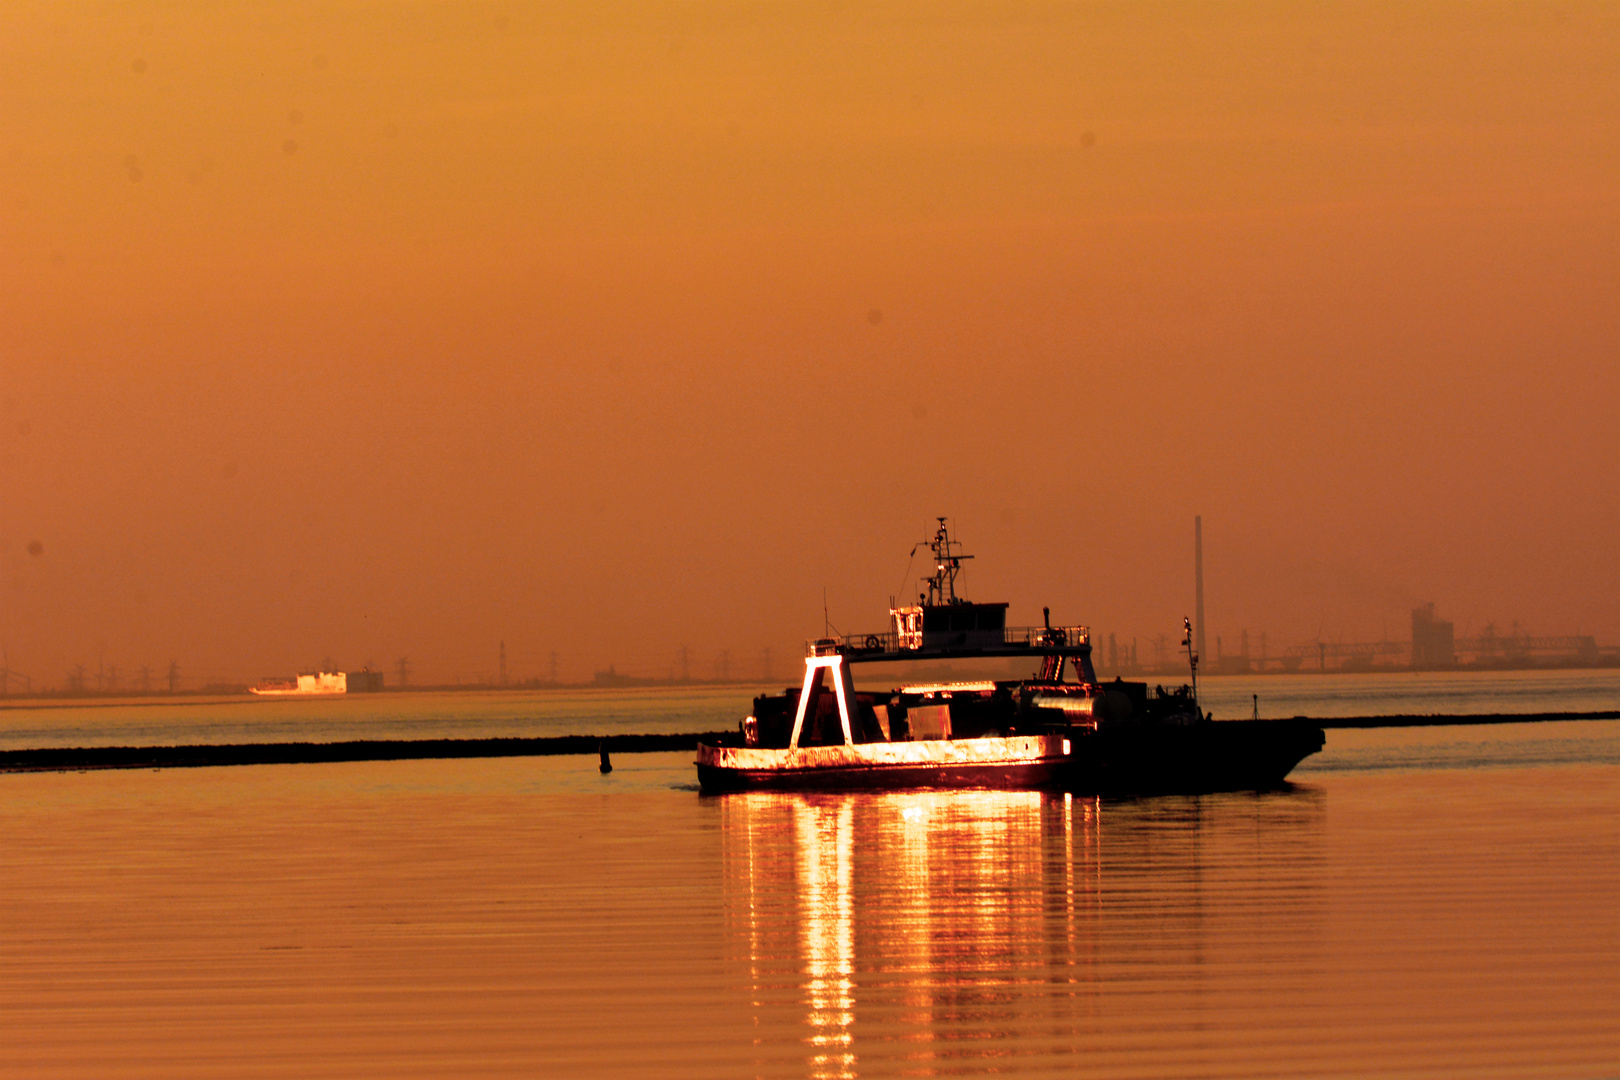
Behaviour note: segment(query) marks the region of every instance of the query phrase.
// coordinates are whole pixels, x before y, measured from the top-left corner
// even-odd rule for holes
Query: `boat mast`
[[[1184,637],[1183,646],[1188,655],[1191,675],[1191,687],[1193,700],[1196,708],[1198,699],[1196,673],[1199,656],[1194,645],[1194,633],[1191,620],[1184,616]]]
[[[925,580],[928,590],[923,602],[929,606],[953,605],[963,602],[956,596],[954,585],[962,560],[974,557],[960,552],[961,544],[949,537],[946,517],[937,517],[938,528],[930,546],[934,555],[935,572]]]

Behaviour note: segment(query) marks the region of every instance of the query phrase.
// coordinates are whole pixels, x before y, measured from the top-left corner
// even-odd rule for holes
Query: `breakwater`
[[[1438,726],[1620,719],[1620,710],[1600,710],[1584,712],[1566,712],[1470,714],[1400,715],[1349,717],[1318,719],[1304,718],[1325,729]]]
[[[29,749],[0,751],[0,772],[199,767],[233,765],[257,765],[597,754],[604,747],[611,753],[637,753],[694,750],[698,741],[718,738],[720,733],[679,733],[675,734],[626,734],[609,737],[579,735],[529,738],[449,738],[406,740],[356,740],[320,743],[311,742],[249,743],[177,746],[133,746]]]
[[[611,754],[690,751],[701,741],[714,741],[721,732],[666,733],[538,737],[397,739],[320,742],[273,742],[156,746],[54,747],[0,751],[0,772],[73,771],[100,769],[180,768],[195,767],[571,755],[596,755],[604,748]],[[1407,715],[1317,718],[1299,717],[1325,729],[1354,729],[1620,719],[1620,709],[1580,712]]]

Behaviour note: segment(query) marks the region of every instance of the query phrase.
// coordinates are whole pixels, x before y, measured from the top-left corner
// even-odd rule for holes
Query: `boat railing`
[[[1045,650],[1070,649],[1089,644],[1089,627],[1083,625],[1008,627],[1001,630],[944,631],[902,635],[892,630],[880,633],[843,635],[807,640],[807,656],[843,655],[852,659],[874,659],[891,656],[896,659],[904,659],[915,654],[928,654],[955,649],[977,652],[1039,652]]]

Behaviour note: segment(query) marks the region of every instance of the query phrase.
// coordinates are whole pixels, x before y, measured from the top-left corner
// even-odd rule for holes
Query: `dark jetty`
[[[536,738],[364,740],[330,743],[257,743],[179,746],[51,748],[0,751],[0,772],[73,771],[96,769],[169,768],[238,765],[295,764],[368,761],[452,759],[563,755],[601,755],[604,750],[620,753],[693,751],[700,740],[712,744],[735,733],[628,734],[609,737],[582,735]],[[1620,719],[1620,710],[1520,714],[1404,715],[1292,720],[1324,729],[1461,725]]]
[[[240,765],[297,764],[369,761],[450,759],[600,754],[605,762],[607,750],[619,753],[692,751],[699,740],[717,738],[719,733],[682,733],[674,734],[630,734],[608,737],[582,735],[536,738],[385,740],[362,740],[328,743],[254,743],[178,746],[51,748],[0,751],[0,772],[57,771],[120,768],[167,768]]]
[[[1586,712],[1555,712],[1524,714],[1461,714],[1397,715],[1317,719],[1310,721],[1317,726],[1327,729],[1464,725],[1620,719],[1620,709]]]

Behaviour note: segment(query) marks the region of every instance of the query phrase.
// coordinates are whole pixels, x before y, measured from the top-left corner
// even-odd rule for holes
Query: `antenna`
[[[1191,619],[1184,616],[1184,639],[1182,644],[1188,655],[1191,674],[1191,685],[1193,700],[1196,708],[1198,703],[1196,673],[1199,656],[1194,644],[1194,632]]]
[[[927,542],[934,555],[935,569],[933,574],[924,580],[927,586],[927,592],[923,599],[928,606],[954,605],[962,602],[955,593],[954,583],[961,569],[961,562],[974,556],[960,553],[961,544],[951,539],[946,517],[936,517],[938,527],[932,540]]]

